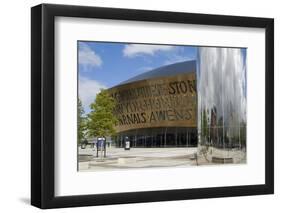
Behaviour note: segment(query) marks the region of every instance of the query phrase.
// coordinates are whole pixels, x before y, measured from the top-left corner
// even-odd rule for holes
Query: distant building
[[[118,124],[116,127],[117,135],[114,141],[117,147],[124,147],[125,136],[129,138],[132,147],[174,147],[197,146],[197,110],[196,79],[196,61],[186,61],[161,67],[144,73],[127,80],[116,86],[108,90],[115,99],[117,103],[115,113],[118,119]]]

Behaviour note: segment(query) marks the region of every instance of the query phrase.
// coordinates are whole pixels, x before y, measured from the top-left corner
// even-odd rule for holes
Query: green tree
[[[99,137],[114,136],[116,132],[115,133],[115,128],[114,128],[118,121],[116,117],[113,112],[114,109],[116,105],[115,99],[114,98],[110,96],[109,92],[106,90],[101,90],[97,95],[95,101],[90,105],[91,111],[88,116],[88,125],[87,123],[89,137],[90,136]]]
[[[85,137],[86,131],[86,117],[82,116],[84,115],[84,110],[82,104],[82,102],[79,97],[78,100],[78,105],[77,110],[78,108],[77,117],[78,133],[78,144],[80,144]]]

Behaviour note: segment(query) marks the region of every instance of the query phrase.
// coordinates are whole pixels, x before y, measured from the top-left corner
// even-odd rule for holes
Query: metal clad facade
[[[169,77],[162,77],[143,80],[117,86],[109,90],[111,94],[115,99],[117,103],[115,113],[118,118],[118,124],[116,127],[117,133],[135,129],[161,127],[191,127],[196,128],[197,124],[196,89],[196,80],[195,69],[194,72],[188,72]]]

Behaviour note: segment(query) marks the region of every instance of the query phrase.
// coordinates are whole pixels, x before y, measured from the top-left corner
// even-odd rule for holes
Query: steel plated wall
[[[195,134],[197,126],[197,107],[196,84],[196,72],[194,71],[167,77],[161,77],[142,80],[120,85],[108,90],[115,99],[117,103],[115,113],[118,119],[118,124],[116,128],[118,134],[116,140],[118,146],[122,146],[125,136],[129,137],[131,141],[133,141],[132,145],[138,147],[160,147],[197,145],[197,135]]]

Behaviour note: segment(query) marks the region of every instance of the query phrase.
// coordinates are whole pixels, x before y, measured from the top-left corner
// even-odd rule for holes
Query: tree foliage
[[[77,110],[78,108],[77,116],[78,134],[78,143],[80,144],[85,137],[86,131],[86,117],[82,116],[84,115],[84,110],[82,104],[82,102],[79,97],[78,100],[78,105]]]
[[[87,124],[89,136],[100,137],[112,136],[116,133],[114,128],[117,123],[117,119],[113,112],[114,109],[116,105],[115,99],[114,98],[110,96],[109,92],[106,90],[101,90],[97,95],[95,101],[90,105],[91,111],[88,116],[88,126]]]

